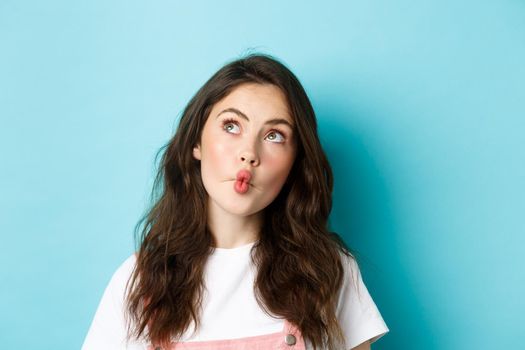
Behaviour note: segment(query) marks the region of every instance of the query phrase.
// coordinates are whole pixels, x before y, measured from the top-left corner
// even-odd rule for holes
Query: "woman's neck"
[[[227,212],[221,208],[213,204],[208,206],[208,216],[207,225],[213,236],[215,243],[215,247],[222,248],[235,248],[255,241],[259,239],[260,230],[262,225],[262,220],[263,216],[261,212],[246,216],[242,216]]]

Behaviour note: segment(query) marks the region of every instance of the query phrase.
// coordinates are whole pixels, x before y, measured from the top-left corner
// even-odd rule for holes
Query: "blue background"
[[[524,226],[525,166],[525,3],[521,1],[322,1],[213,2],[137,1],[25,1],[3,0],[0,4],[0,227],[2,252],[0,256],[0,335],[2,348],[49,349],[79,349],[106,284],[117,266],[133,252],[132,229],[147,205],[154,173],[154,154],[173,134],[182,109],[199,87],[226,62],[248,52],[259,51],[275,55],[288,65],[304,84],[318,114],[320,134],[335,173],[334,208],[329,222],[359,254],[364,279],[391,332],[373,346],[377,349],[484,349],[523,348],[525,320]]]

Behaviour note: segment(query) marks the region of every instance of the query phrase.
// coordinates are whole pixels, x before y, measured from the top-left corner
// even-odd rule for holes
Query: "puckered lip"
[[[245,169],[240,169],[236,174],[236,180],[241,179],[242,179],[250,184],[251,184],[252,174],[249,170]]]
[[[249,184],[248,185],[252,187],[255,187],[251,181],[247,183]],[[234,178],[234,179],[227,180],[227,181],[231,181],[235,182],[238,180]]]
[[[249,186],[255,188],[253,189],[258,189],[254,184],[252,180],[253,180],[253,178],[252,173],[248,170],[244,169],[240,169],[237,173],[237,176],[229,178],[230,179],[224,181],[231,182],[236,182],[238,177],[246,177],[246,176],[249,172],[249,176],[250,180],[247,183]],[[244,175],[241,175],[243,174],[244,172]],[[239,174],[240,172],[241,174]],[[242,176],[239,176],[240,175]]]
[[[246,169],[240,169],[237,173],[236,179],[243,178],[247,178],[249,183],[252,177],[252,173],[250,170]]]

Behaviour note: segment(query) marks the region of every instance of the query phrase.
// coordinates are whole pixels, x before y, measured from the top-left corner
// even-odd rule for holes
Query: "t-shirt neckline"
[[[213,250],[212,255],[229,255],[241,253],[245,252],[250,250],[251,248],[257,241],[254,241],[237,247],[231,248],[227,248],[213,247]]]

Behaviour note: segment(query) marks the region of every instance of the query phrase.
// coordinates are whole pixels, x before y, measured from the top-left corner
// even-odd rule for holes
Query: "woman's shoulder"
[[[342,298],[348,298],[349,295],[353,295],[359,297],[363,294],[367,295],[364,300],[368,303],[373,303],[372,299],[369,297],[369,293],[365,284],[358,261],[355,255],[345,250],[345,252],[340,252],[342,265],[343,265],[343,281],[340,292]]]
[[[341,260],[344,270],[345,276],[349,277],[349,276],[357,280],[360,276],[360,271],[358,263],[355,256],[351,253],[345,250],[343,253],[343,251],[339,251],[340,256]]]
[[[121,294],[125,288],[134,270],[136,263],[136,255],[137,254],[133,253],[122,261],[117,267],[114,271],[112,275],[109,283],[107,287],[107,292],[109,292]]]
[[[135,266],[137,259],[137,253],[132,253],[134,254],[129,255],[119,266],[116,271],[117,272],[128,272],[133,270]]]
[[[337,316],[347,341],[347,348],[352,348],[367,340],[374,342],[389,331],[387,326],[382,317],[363,280],[358,263],[354,255],[341,253],[341,256],[344,269],[343,281],[339,295],[337,306]]]
[[[126,310],[125,303],[125,293],[127,284],[135,266],[136,258],[135,253],[121,262],[113,273],[109,282],[104,291],[85,339],[82,349],[130,349],[132,348],[126,345],[126,332],[124,315]]]
[[[137,257],[136,253],[133,253],[126,258],[120,263],[116,269],[113,274],[113,277],[117,277],[131,274],[131,273],[135,267],[137,259]]]

